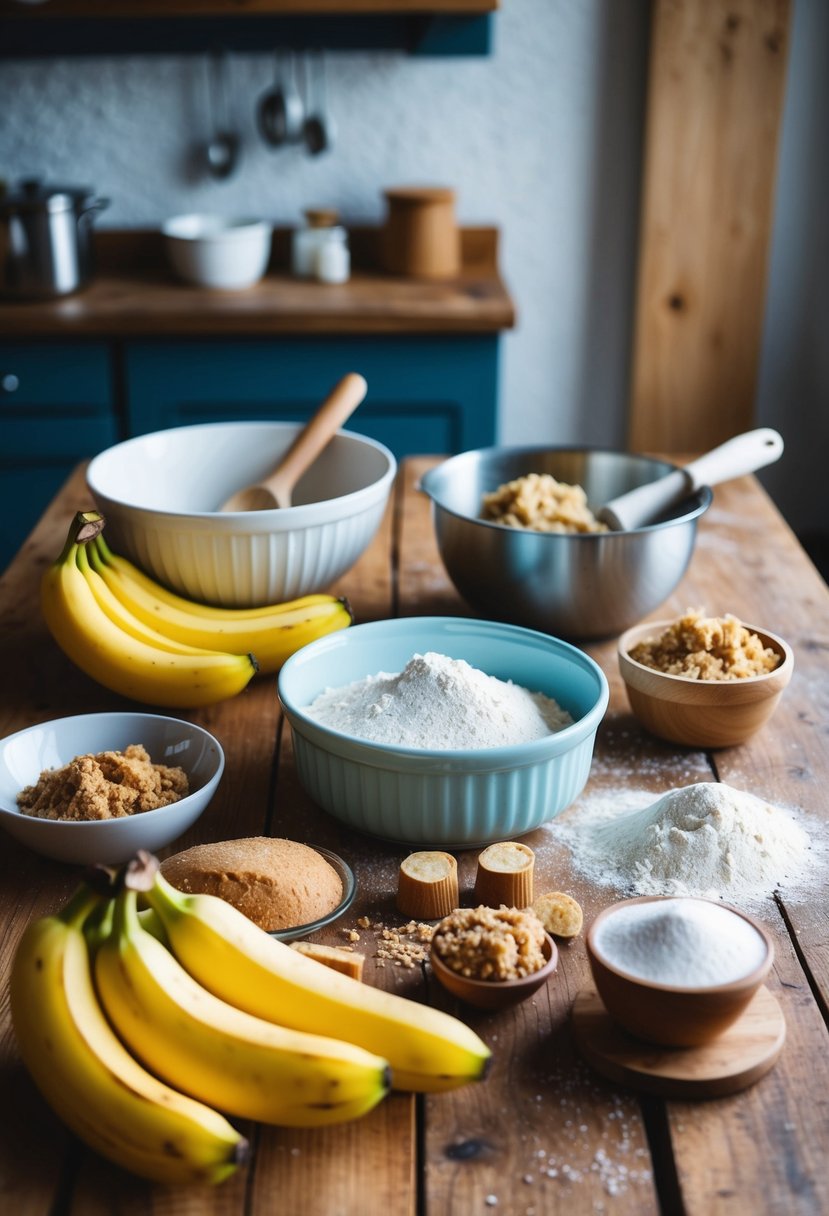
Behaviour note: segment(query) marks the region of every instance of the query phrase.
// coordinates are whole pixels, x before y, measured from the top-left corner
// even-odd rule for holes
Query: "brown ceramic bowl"
[[[586,936],[587,953],[595,985],[609,1015],[619,1026],[638,1039],[669,1047],[695,1047],[709,1042],[719,1036],[739,1017],[768,975],[774,959],[774,944],[764,928],[749,916],[735,908],[711,901],[748,922],[763,938],[767,949],[763,961],[749,973],[733,982],[705,987],[683,987],[655,982],[634,976],[614,965],[601,955],[596,946],[597,931],[602,923],[620,909],[631,905],[672,899],[665,896],[652,896],[622,901],[605,909],[594,919]]]
[[[558,963],[558,952],[555,941],[547,933],[542,947],[546,962],[539,970],[528,976],[516,980],[492,981],[477,980],[465,977],[454,971],[443,962],[432,944],[430,959],[434,974],[441,984],[455,996],[469,1004],[483,1009],[494,1010],[502,1009],[521,1002],[539,989],[555,971]]]
[[[700,680],[663,673],[632,660],[629,653],[640,641],[660,635],[673,621],[657,621],[638,625],[626,631],[618,641],[618,662],[633,712],[648,731],[661,738],[687,746],[716,748],[736,745],[744,742],[768,721],[792,675],[794,660],[791,649],[781,637],[744,622],[745,627],[758,635],[763,644],[782,656],[780,665],[768,674],[731,681]]]

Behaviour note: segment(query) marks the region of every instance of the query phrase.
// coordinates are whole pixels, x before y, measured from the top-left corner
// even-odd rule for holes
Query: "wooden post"
[[[777,154],[787,55],[790,0],[654,0],[630,413],[629,442],[633,450],[703,451],[752,426],[762,330]]]

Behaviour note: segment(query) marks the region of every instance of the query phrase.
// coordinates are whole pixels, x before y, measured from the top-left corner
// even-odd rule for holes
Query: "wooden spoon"
[[[663,512],[704,485],[711,486],[755,471],[779,459],[783,451],[783,441],[778,432],[770,428],[759,428],[734,437],[701,457],[655,481],[642,485],[614,499],[596,511],[597,518],[614,530],[632,530],[654,522]]]
[[[260,482],[241,489],[229,497],[218,509],[222,512],[233,512],[284,509],[291,506],[291,496],[296,483],[326,446],[338,429],[364,399],[367,391],[367,381],[358,373],[348,373],[336,385],[299,433],[272,473]]]

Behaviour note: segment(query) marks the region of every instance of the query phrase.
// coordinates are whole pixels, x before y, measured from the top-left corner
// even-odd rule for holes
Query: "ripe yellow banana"
[[[166,1183],[217,1183],[229,1176],[246,1157],[247,1143],[220,1113],[172,1089],[144,1070],[117,1039],[97,1002],[82,923],[99,898],[83,886],[61,913],[32,922],[23,935],[13,962],[10,985],[12,1019],[21,1057],[47,1102],[78,1137],[103,1156],[143,1177]]]
[[[204,651],[194,653],[164,649],[127,631],[103,610],[78,564],[78,551],[103,523],[95,513],[79,513],[74,519],[64,550],[56,561],[45,570],[41,584],[41,606],[46,623],[55,640],[73,662],[97,682],[119,694],[141,702],[170,707],[199,707],[235,696],[247,685],[257,668],[253,656]]]
[[[255,1016],[315,1033],[335,1033],[340,1037],[381,1054],[391,1063],[393,1088],[429,1092],[451,1089],[485,1076],[491,1053],[485,1043],[463,1022],[442,1011],[368,985],[327,968],[274,939],[224,900],[210,895],[187,895],[174,888],[158,873],[146,897],[164,924],[171,950],[191,975],[216,995]]]
[[[95,952],[95,980],[102,1005],[120,1037],[143,1064],[168,1083],[202,1101],[235,1115],[274,1124],[298,1127],[321,1126],[358,1117],[373,1108],[385,1095],[389,1086],[387,1061],[375,1054],[344,1041],[285,1028],[245,1013],[202,988],[157,939],[143,929],[138,918],[135,890],[126,889],[116,899],[111,933]]]
[[[77,545],[76,562],[101,610],[112,620],[115,625],[131,636],[156,648],[173,654],[208,655],[218,653],[208,649],[192,647],[180,642],[176,642],[150,627],[131,613],[111,591],[106,582],[90,565],[87,545]]]
[[[166,589],[143,573],[124,557],[113,554],[100,534],[90,546],[89,555],[93,568],[103,578],[111,592],[131,614],[170,639],[192,646],[243,654],[254,653],[262,674],[275,673],[290,655],[312,640],[350,625],[354,617],[346,601],[327,594],[312,595],[257,609],[222,609],[194,603]]]

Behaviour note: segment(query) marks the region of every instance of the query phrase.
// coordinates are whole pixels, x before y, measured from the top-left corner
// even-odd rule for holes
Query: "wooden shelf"
[[[30,5],[14,0],[0,0],[0,59],[50,55],[107,54],[201,53],[218,47],[237,52],[253,52],[274,46],[337,49],[399,49],[411,54],[438,55],[484,55],[490,53],[492,16],[501,0],[109,0],[49,0],[47,4]]]
[[[494,334],[515,325],[515,307],[497,271],[497,230],[490,228],[462,229],[463,270],[455,279],[440,282],[408,279],[383,273],[375,262],[376,229],[349,229],[354,271],[349,283],[333,286],[292,278],[287,268],[290,230],[282,228],[275,233],[271,264],[262,282],[238,292],[205,290],[179,282],[167,264],[159,231],[101,231],[96,234],[97,272],[91,286],[76,295],[40,302],[0,303],[0,331],[6,340],[51,338],[220,337],[265,337],[281,335],[396,334]]]
[[[397,15],[402,13],[431,14],[483,14],[496,11],[501,0],[51,0],[47,3],[26,8],[17,0],[1,0],[0,13],[24,15],[28,19],[47,21],[63,17],[90,17],[110,19],[135,18],[154,19],[181,16],[197,19],[206,16],[238,17],[248,15],[305,15],[311,13],[322,13],[346,15],[355,13]]]

